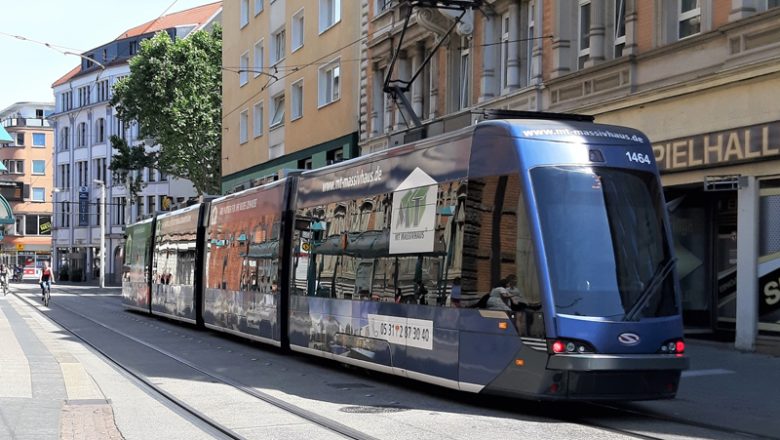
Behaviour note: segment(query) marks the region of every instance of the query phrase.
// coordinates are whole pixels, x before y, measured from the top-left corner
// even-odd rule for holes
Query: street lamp
[[[100,205],[100,217],[99,219],[100,231],[100,288],[105,288],[105,209],[106,187],[104,182],[98,179],[94,179],[93,182],[99,186],[101,190]]]

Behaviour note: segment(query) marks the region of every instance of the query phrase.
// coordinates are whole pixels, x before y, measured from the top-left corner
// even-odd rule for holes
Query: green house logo
[[[399,214],[397,220],[396,227],[400,227],[403,225],[404,228],[419,227],[424,214],[426,207],[428,189],[425,187],[410,190],[405,193],[401,199]]]

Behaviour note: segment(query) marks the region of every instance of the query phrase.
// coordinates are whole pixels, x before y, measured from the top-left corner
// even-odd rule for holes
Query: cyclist
[[[5,294],[8,288],[8,267],[4,264],[0,264],[0,284],[2,285],[3,293]]]
[[[46,289],[50,290],[53,277],[53,274],[47,262],[43,262],[43,266],[39,280],[39,284],[42,290],[42,302],[45,298]]]

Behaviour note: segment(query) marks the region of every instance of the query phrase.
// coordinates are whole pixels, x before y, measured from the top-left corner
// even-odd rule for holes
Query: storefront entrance
[[[677,263],[677,269],[681,287],[684,322],[688,332],[708,333],[721,329],[733,330],[736,313],[736,259],[737,203],[736,192],[704,192],[700,184],[696,186],[669,188],[666,193]]]

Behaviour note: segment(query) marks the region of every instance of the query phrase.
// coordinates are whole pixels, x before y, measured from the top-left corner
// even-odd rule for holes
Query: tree
[[[172,39],[166,32],[159,32],[154,37],[142,42],[138,54],[130,60],[130,74],[116,83],[111,101],[120,119],[139,124],[139,139],[147,140],[136,145],[130,145],[121,137],[111,136],[111,144],[117,151],[110,168],[118,181],[127,183],[130,191],[135,196],[143,184],[132,172],[153,168],[170,175],[190,180],[199,194],[218,194],[220,190],[221,160],[221,68],[222,30],[217,24],[211,32],[197,31],[182,39]]]

